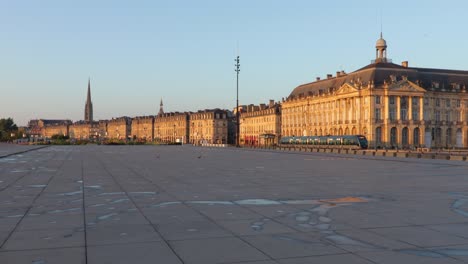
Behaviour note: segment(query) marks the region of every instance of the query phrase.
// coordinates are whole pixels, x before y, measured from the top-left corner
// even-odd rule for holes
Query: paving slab
[[[61,264],[65,263],[70,264],[86,264],[85,247],[73,247],[71,248],[57,248],[51,249],[31,250],[9,251],[0,251],[0,263],[14,263],[12,264],[21,263],[44,264]]]
[[[152,242],[150,243],[142,243],[120,244],[113,245],[89,246],[87,252],[87,264],[126,264],[130,263],[149,264],[157,263],[174,264],[183,264],[180,260],[164,242]]]
[[[241,262],[261,260],[268,260],[270,258],[257,249],[246,243],[240,239],[232,237],[233,238],[225,238],[205,239],[178,241],[174,241],[170,243],[173,247],[175,251],[184,261],[184,263],[191,264],[209,264],[220,263]]]

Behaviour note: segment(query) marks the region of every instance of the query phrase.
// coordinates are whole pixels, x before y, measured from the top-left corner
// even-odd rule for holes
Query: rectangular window
[[[389,111],[389,119],[392,121],[396,120],[396,112],[394,108],[390,108]]]
[[[390,96],[389,99],[389,104],[394,105],[395,103],[395,96]]]
[[[403,108],[401,109],[400,110],[400,119],[404,121],[408,120],[407,119],[407,109]]]
[[[457,99],[459,100],[456,100],[456,107],[460,107],[461,105],[461,100]]]
[[[430,120],[430,115],[429,110],[425,109],[427,110],[424,110],[423,116],[424,114],[424,120]]]
[[[452,121],[451,120],[451,112],[450,111],[446,111],[445,120],[448,122]]]
[[[436,97],[435,102],[436,107],[440,107],[440,100],[441,99],[437,98]]]
[[[412,120],[419,120],[419,107],[415,107],[413,104],[412,113]]]
[[[446,99],[446,107],[451,107],[451,100],[450,99]]]
[[[374,120],[381,120],[381,110],[380,108],[376,108],[374,114],[375,114],[374,118],[376,119]]]
[[[429,105],[429,98],[424,98],[424,105],[427,105],[425,106]]]
[[[375,97],[375,104],[381,104],[381,96],[377,95]]]
[[[440,111],[435,111],[435,121],[438,122],[440,121]]]

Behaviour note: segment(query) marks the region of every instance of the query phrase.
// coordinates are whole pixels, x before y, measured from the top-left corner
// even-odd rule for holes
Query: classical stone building
[[[97,122],[78,121],[69,126],[69,134],[70,138],[75,139],[85,140],[94,139],[98,137],[99,123]]]
[[[117,118],[114,118],[110,120],[107,121],[107,138],[110,139],[126,140],[130,139],[131,135],[132,125],[132,119],[128,117],[121,117]]]
[[[44,127],[43,132],[43,137],[48,138],[50,138],[55,135],[64,136],[68,136],[69,134],[69,124],[59,124],[55,125],[49,125]]]
[[[189,128],[188,124],[189,120],[189,113],[185,112],[181,113],[180,112],[162,113],[161,112],[155,117],[154,128],[154,134],[155,140],[159,142],[172,143],[177,142],[184,143],[188,143]]]
[[[415,147],[468,147],[468,95],[465,90],[468,83],[468,71],[408,67],[408,62],[404,62],[400,65],[394,64],[386,57],[387,43],[382,37],[376,42],[376,59],[371,64],[351,73],[337,72],[336,76],[328,75],[326,79],[298,86],[282,104],[282,132],[283,136],[364,134],[370,142],[370,147],[396,147],[400,148]]]
[[[73,124],[71,120],[62,120],[40,119],[29,120],[26,130],[26,134],[30,136],[37,137],[46,137],[50,138],[51,136],[56,134],[68,136],[69,132],[69,125]]]
[[[132,119],[131,134],[132,138],[135,140],[153,141],[154,137],[154,123],[155,117],[153,116],[142,116],[140,117],[136,117]]]
[[[261,104],[257,106],[253,105],[247,106],[244,111],[241,112],[240,121],[240,145],[259,146],[269,146],[277,144],[279,139],[281,136],[281,106],[279,103],[275,103],[274,100],[270,100],[269,105]]]
[[[228,118],[229,114],[228,110],[214,109],[210,110],[201,110],[197,112],[190,114],[190,135],[189,142],[193,144],[201,144],[205,143],[212,144],[228,144],[228,123],[232,118]]]

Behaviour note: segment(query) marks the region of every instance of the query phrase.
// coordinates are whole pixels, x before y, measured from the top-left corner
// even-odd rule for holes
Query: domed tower
[[[387,46],[386,42],[383,38],[382,35],[382,31],[380,34],[380,38],[377,40],[376,45],[376,63],[381,62],[387,62],[387,56],[386,52]]]

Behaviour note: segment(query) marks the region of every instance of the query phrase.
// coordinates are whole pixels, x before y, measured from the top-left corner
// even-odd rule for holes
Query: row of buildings
[[[46,137],[56,134],[65,134],[75,138],[107,137],[105,138],[157,140],[165,142],[179,141],[189,143],[234,143],[236,136],[236,125],[235,112],[240,111],[240,130],[239,141],[241,145],[276,145],[282,136],[341,135],[357,134],[366,135],[371,147],[403,148],[420,147],[445,147],[468,148],[468,71],[410,67],[407,61],[395,65],[387,56],[387,44],[381,35],[376,44],[376,57],[370,64],[350,73],[339,71],[335,75],[329,74],[323,79],[317,77],[315,81],[298,86],[284,99],[279,102],[271,101],[267,104],[241,106],[233,111],[217,109],[182,113],[164,113],[161,102],[160,112],[154,116],[129,118],[125,117],[97,122],[93,121],[92,107],[89,82],[84,121],[73,123],[67,120],[51,121],[44,121],[40,134]]]

